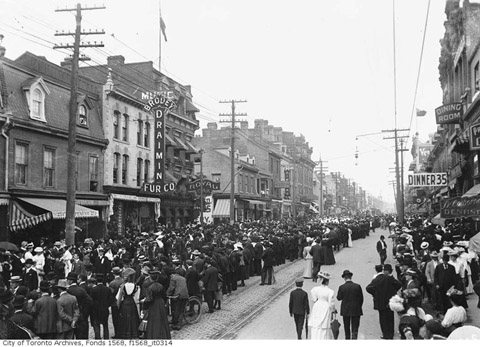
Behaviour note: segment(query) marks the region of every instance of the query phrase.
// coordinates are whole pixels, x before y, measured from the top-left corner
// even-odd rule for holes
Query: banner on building
[[[475,196],[471,197],[458,197],[449,199],[441,202],[440,217],[448,219],[453,218],[469,217],[480,216],[480,196]]]
[[[480,124],[477,124],[470,126],[470,149],[473,150],[480,150]]]
[[[447,186],[448,180],[447,173],[418,173],[414,174],[408,174],[408,185],[412,187],[429,186],[429,187],[440,186]]]
[[[196,192],[197,196],[202,194],[201,189],[203,185],[203,194],[207,195],[211,194],[212,190],[220,190],[220,182],[214,182],[210,180],[206,179],[203,179],[203,183],[202,185],[202,180],[199,179],[194,181],[187,184],[186,188],[188,192]]]
[[[446,104],[439,107],[435,109],[436,123],[439,124],[459,124],[463,116],[463,103],[449,103],[451,104]]]

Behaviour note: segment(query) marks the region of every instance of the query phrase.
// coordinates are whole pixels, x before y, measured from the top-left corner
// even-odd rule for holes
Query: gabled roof
[[[41,85],[44,90],[47,94],[48,96],[50,93],[50,91],[42,77],[41,76],[39,77],[33,77],[28,79],[23,83],[22,84],[22,88],[23,90],[27,90],[31,89],[31,86],[37,83]]]

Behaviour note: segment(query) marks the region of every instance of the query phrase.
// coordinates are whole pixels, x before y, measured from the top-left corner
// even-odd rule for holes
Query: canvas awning
[[[212,212],[212,217],[220,218],[225,217],[230,217],[230,199],[218,199],[216,203],[213,213]]]
[[[474,186],[464,194],[463,193],[462,197],[475,196],[480,194],[480,184],[478,184]]]
[[[165,145],[178,146],[178,145],[175,141],[174,139],[167,134],[165,132]]]
[[[10,216],[10,222],[9,226],[12,231],[22,230],[29,227],[33,227],[40,223],[45,222],[51,219],[51,214],[50,212],[43,214],[39,215],[35,215],[28,212],[16,202],[13,202],[11,211]]]
[[[160,198],[146,197],[137,196],[133,195],[121,194],[111,194],[111,197],[116,200],[132,201],[139,202],[147,202],[156,203],[161,201]]]
[[[265,206],[266,204],[267,203],[263,201],[255,200],[245,199],[246,202],[247,200],[250,204],[257,205],[261,205]]]
[[[178,146],[180,149],[184,149],[185,151],[189,150],[189,148],[180,138],[176,137],[175,138],[176,143],[177,141]]]
[[[186,145],[190,148],[187,151],[187,152],[192,153],[199,153],[200,151],[200,149],[198,148],[190,142],[188,141],[187,140]]]
[[[32,205],[36,206],[51,213],[53,219],[66,219],[66,200],[56,199],[27,198],[22,198],[18,199]],[[95,210],[82,206],[75,204],[75,218],[91,218],[99,216],[99,212]]]

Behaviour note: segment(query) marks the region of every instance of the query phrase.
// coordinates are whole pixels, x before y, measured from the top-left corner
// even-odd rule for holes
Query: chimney
[[[210,122],[208,123],[207,124],[207,129],[212,130],[217,130],[217,123],[215,122]]]
[[[241,130],[248,130],[248,121],[242,121],[241,120],[240,125]]]
[[[70,57],[66,57],[63,59],[65,60],[60,63],[61,67],[65,68],[66,69],[71,70],[72,68],[72,58]]]
[[[125,60],[124,56],[120,55],[117,55],[113,56],[109,56],[107,59],[107,64],[111,66],[122,65],[125,63]]]

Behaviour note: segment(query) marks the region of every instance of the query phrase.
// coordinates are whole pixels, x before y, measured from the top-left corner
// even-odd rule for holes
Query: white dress
[[[333,336],[330,324],[331,322],[332,311],[334,310],[334,291],[325,285],[320,285],[312,288],[311,292],[312,300],[314,304],[309,318],[308,325],[311,329],[311,340],[333,340]]]
[[[304,246],[303,254],[305,261],[305,269],[303,274],[303,278],[307,278],[308,279],[312,278],[312,273],[313,259],[312,255],[309,254],[311,247],[312,246],[306,246],[305,248]]]
[[[352,230],[350,229],[348,229],[348,247],[351,248],[353,247],[353,244],[351,236],[352,234]]]

